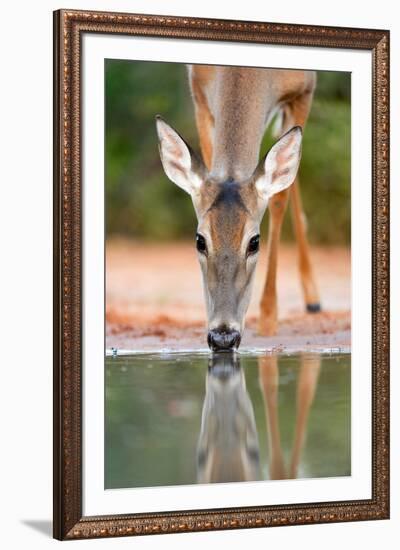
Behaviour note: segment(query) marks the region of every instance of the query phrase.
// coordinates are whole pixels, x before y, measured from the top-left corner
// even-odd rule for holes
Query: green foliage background
[[[106,60],[106,218],[107,236],[115,234],[144,239],[164,240],[192,238],[195,232],[196,222],[192,204],[188,195],[168,180],[163,171],[159,157],[155,127],[155,114],[161,114],[195,149],[199,148],[185,66],[180,64],[132,61]],[[303,152],[300,171],[302,197],[307,218],[311,243],[350,243],[350,92],[351,82],[349,73],[319,71],[317,86],[312,109],[303,140]],[[287,215],[282,233],[285,240],[292,240],[291,217]],[[267,131],[259,154],[263,155],[274,142]],[[266,230],[266,215],[262,230]]]

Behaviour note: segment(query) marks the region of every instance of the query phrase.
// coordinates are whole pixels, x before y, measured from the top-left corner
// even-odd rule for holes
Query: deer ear
[[[168,178],[191,195],[198,193],[202,183],[200,162],[194,154],[190,147],[176,131],[171,127],[157,114],[156,121],[156,125],[159,143],[159,149],[161,161],[165,172]]]
[[[261,162],[256,174],[255,185],[258,192],[262,199],[267,200],[275,194],[284,190],[292,184],[296,176],[300,161],[301,155],[302,127],[296,126],[281,137],[270,150]]]

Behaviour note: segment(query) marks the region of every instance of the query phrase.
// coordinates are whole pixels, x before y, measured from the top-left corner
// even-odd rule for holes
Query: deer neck
[[[213,150],[211,169],[211,175],[218,179],[232,178],[238,181],[242,181],[249,178],[253,173],[258,163],[260,148],[266,124],[274,108],[274,98],[268,82],[267,71],[259,69],[220,67],[216,76],[213,106],[215,125],[214,129]]]

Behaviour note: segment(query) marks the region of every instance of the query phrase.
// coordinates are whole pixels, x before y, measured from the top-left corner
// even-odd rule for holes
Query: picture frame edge
[[[53,236],[53,463],[53,537],[60,540],[160,533],[183,532],[361,520],[386,519],[390,518],[389,475],[389,348],[389,301],[390,291],[389,268],[389,227],[390,205],[389,193],[390,85],[390,30],[314,26],[138,14],[123,14],[82,10],[56,10],[53,14],[53,87]],[[299,35],[311,35],[306,29],[313,29],[312,45],[327,39],[322,29],[334,29],[341,38],[334,40],[331,34],[326,47],[350,48],[352,40],[358,48],[371,50],[373,55],[372,83],[373,123],[372,185],[373,189],[373,293],[372,297],[373,309],[373,409],[372,498],[366,501],[320,503],[211,510],[87,517],[82,517],[81,425],[81,261],[80,96],[80,41],[82,32],[96,32],[96,25],[112,25],[112,32],[117,32],[119,15],[124,26],[129,15],[134,34],[150,35],[157,20],[162,25],[163,36],[199,39],[206,35],[211,40],[224,40],[225,33],[231,33],[231,40],[238,41],[237,33],[242,33],[243,41],[257,42],[247,30],[252,25],[259,25],[262,33],[274,27],[291,29],[296,28]],[[270,35],[271,43],[284,43],[279,32]],[[196,29],[188,37],[184,21]],[[239,24],[233,31],[227,31],[223,24]],[[207,30],[210,20],[215,28],[211,31]],[[192,518],[184,523],[178,518]]]

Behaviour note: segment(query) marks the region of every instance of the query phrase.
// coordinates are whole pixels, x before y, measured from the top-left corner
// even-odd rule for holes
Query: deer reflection
[[[305,442],[308,417],[315,394],[321,362],[320,356],[312,354],[303,354],[301,358],[301,364],[297,382],[296,411],[295,429],[290,462],[287,470],[282,452],[279,426],[278,403],[279,373],[277,356],[265,356],[260,358],[258,362],[260,384],[264,400],[266,421],[270,453],[269,468],[270,479],[296,478],[302,450]]]
[[[202,483],[244,481],[248,481],[260,479],[258,438],[253,408],[246,386],[244,373],[240,366],[239,357],[235,354],[225,353],[214,355],[210,360],[206,380],[206,393],[203,406],[201,426],[197,454],[198,482]]]
[[[258,435],[252,403],[246,388],[245,376],[237,354],[215,354],[210,360],[206,380],[206,392],[203,406],[201,426],[197,451],[197,477],[199,483],[250,481],[262,479],[260,464]],[[319,356],[312,354],[303,354],[300,359],[301,363],[297,380],[296,411],[293,440],[289,464],[285,464],[281,443],[278,402],[279,382],[278,356],[264,356],[259,358],[258,363],[259,383],[263,398],[269,450],[269,478],[274,480],[281,479],[296,478],[306,435],[309,412],[315,395],[321,360]]]

